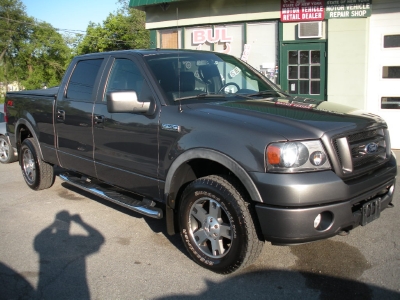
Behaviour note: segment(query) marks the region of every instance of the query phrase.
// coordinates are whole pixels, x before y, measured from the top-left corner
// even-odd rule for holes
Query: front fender
[[[184,174],[188,171],[185,166],[187,162],[193,159],[204,159],[216,162],[222,165],[233,173],[242,183],[248,192],[252,200],[262,203],[262,199],[253,181],[246,171],[238,163],[228,156],[215,150],[204,148],[195,148],[184,152],[175,159],[168,171],[166,179],[164,192],[166,205],[174,210],[175,206],[175,201],[176,195],[181,185],[182,179],[180,174]]]

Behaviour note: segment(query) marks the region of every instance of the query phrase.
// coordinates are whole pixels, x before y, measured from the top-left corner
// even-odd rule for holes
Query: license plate
[[[367,224],[380,217],[381,205],[381,198],[377,198],[366,203],[362,206],[361,211],[362,214],[361,225],[364,226]]]

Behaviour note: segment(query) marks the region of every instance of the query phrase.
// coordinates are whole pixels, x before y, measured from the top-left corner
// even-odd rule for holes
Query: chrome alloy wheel
[[[10,155],[10,147],[6,141],[2,137],[0,140],[0,161],[4,161],[4,162],[8,160]]]
[[[35,182],[36,176],[36,166],[34,157],[32,153],[29,149],[25,149],[25,150],[22,154],[23,170],[24,174],[25,172],[26,178],[31,184]]]
[[[232,226],[226,210],[215,200],[208,198],[201,198],[193,204],[190,210],[189,222],[190,234],[200,250],[202,252],[206,255],[212,258],[220,258],[226,255],[230,251],[232,240]]]

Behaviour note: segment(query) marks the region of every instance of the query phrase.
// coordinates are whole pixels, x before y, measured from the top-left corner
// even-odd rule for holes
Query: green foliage
[[[0,0],[0,43],[0,49],[1,53],[0,60],[0,81],[4,82],[5,84],[16,81],[26,89],[34,89],[43,87],[43,85],[51,86],[58,85],[64,73],[67,63],[70,59],[71,52],[63,38],[50,24],[43,22],[37,22],[32,18],[28,17],[25,12],[25,8],[19,0]]]
[[[137,49],[148,48],[150,44],[150,38],[149,31],[145,29],[145,16],[144,12],[125,6],[116,13],[109,15],[102,25],[93,23],[91,22],[87,28],[86,35],[77,47],[78,54],[82,54],[107,51],[118,50]]]
[[[24,4],[19,0],[0,0],[0,80],[6,87],[8,83],[18,82],[20,88],[31,89],[43,88],[44,84],[48,87],[58,85],[72,57],[79,54],[116,50],[148,48],[150,44],[149,32],[145,28],[145,13],[135,9],[129,8],[129,0],[118,0],[119,8],[116,13],[109,15],[102,25],[89,22],[85,35],[66,33],[62,35],[48,23],[38,22],[33,18],[26,15]],[[2,92],[0,87],[0,97],[2,97]]]

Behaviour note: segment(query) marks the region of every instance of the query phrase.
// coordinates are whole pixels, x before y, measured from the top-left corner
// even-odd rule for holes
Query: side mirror
[[[113,92],[107,93],[106,97],[107,101],[107,108],[108,112],[113,113],[120,113],[124,112],[128,113],[130,112],[143,113],[147,113],[150,108],[150,102],[138,102],[137,95],[135,91],[117,91]]]

